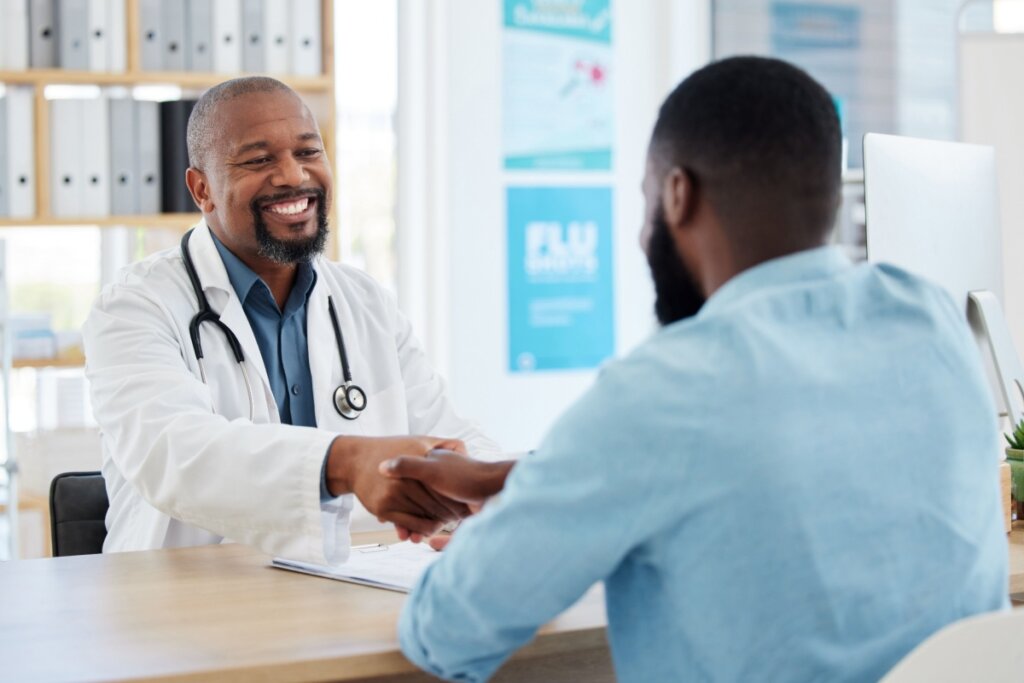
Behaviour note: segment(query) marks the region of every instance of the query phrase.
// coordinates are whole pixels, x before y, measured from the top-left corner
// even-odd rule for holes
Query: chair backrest
[[[59,474],[51,483],[49,500],[50,506],[52,549],[53,557],[101,553],[106,535],[105,518],[109,505],[104,479],[100,472],[70,472]]]
[[[882,683],[948,683],[968,681],[984,681],[988,683],[1018,683],[1024,680],[1024,609],[978,615],[951,624],[928,638],[904,658],[882,679]]]

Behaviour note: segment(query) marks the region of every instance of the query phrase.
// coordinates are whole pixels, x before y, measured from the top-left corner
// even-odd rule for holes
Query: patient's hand
[[[488,498],[500,492],[509,473],[516,461],[486,462],[478,461],[452,451],[435,449],[428,452],[425,457],[414,457],[402,456],[383,461],[379,466],[379,472],[385,476],[394,479],[414,479],[432,491],[446,498],[467,504],[473,511],[478,510]]]
[[[336,496],[346,493],[354,493],[367,509],[381,521],[393,522],[401,528],[400,536],[408,537],[411,533],[427,535],[437,532],[444,523],[459,520],[471,512],[464,503],[445,498],[412,478],[390,478],[381,476],[378,470],[379,464],[398,456],[422,459],[431,449],[442,448],[463,452],[465,447],[462,441],[425,436],[387,437],[352,437],[340,436],[331,443],[326,464],[327,487],[330,494]]]
[[[432,536],[427,540],[429,546],[436,551],[442,551],[447,545],[453,537],[453,533],[443,533]]]

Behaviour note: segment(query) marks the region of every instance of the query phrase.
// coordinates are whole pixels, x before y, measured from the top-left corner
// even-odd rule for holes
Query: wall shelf
[[[85,363],[85,359],[83,355],[78,354],[74,355],[43,359],[14,359],[12,362],[12,368],[16,369],[25,368],[74,368],[83,367]]]
[[[230,74],[199,72],[177,72],[145,71],[120,73],[85,71],[61,69],[30,69],[23,71],[0,71],[0,82],[12,84],[42,86],[60,84],[107,86],[172,85],[184,88],[206,88],[230,79],[248,74]],[[330,93],[333,89],[333,79],[331,75],[312,76],[308,77],[281,74],[272,76],[299,91]]]
[[[41,226],[84,226],[88,227],[97,226],[103,227],[124,226],[156,227],[161,228],[185,228],[196,224],[201,219],[202,215],[198,213],[163,213],[165,214],[112,216],[76,217],[35,216],[28,218],[0,218],[0,227]]]

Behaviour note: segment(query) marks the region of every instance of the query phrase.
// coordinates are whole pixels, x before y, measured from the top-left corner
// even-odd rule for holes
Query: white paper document
[[[273,558],[272,566],[283,569],[400,592],[409,592],[421,574],[442,555],[425,544],[417,544],[407,541],[389,545],[353,546],[348,561],[337,568],[293,561],[282,558]]]

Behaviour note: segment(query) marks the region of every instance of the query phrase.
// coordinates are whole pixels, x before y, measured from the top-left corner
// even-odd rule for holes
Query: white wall
[[[501,153],[502,17],[500,0],[403,0],[400,6],[399,185],[399,296],[439,367],[447,374],[454,399],[464,414],[474,417],[508,451],[534,447],[555,418],[594,381],[595,371],[551,372],[512,375],[506,370],[508,337],[505,240],[505,180]],[[654,330],[653,291],[637,238],[644,214],[640,189],[648,139],[660,103],[682,75],[706,61],[710,47],[709,12],[707,1],[613,0],[614,87],[616,132],[612,174],[564,175],[566,182],[608,182],[614,187],[614,269],[617,354],[622,355]],[[515,173],[514,182],[528,182],[536,176]]]

